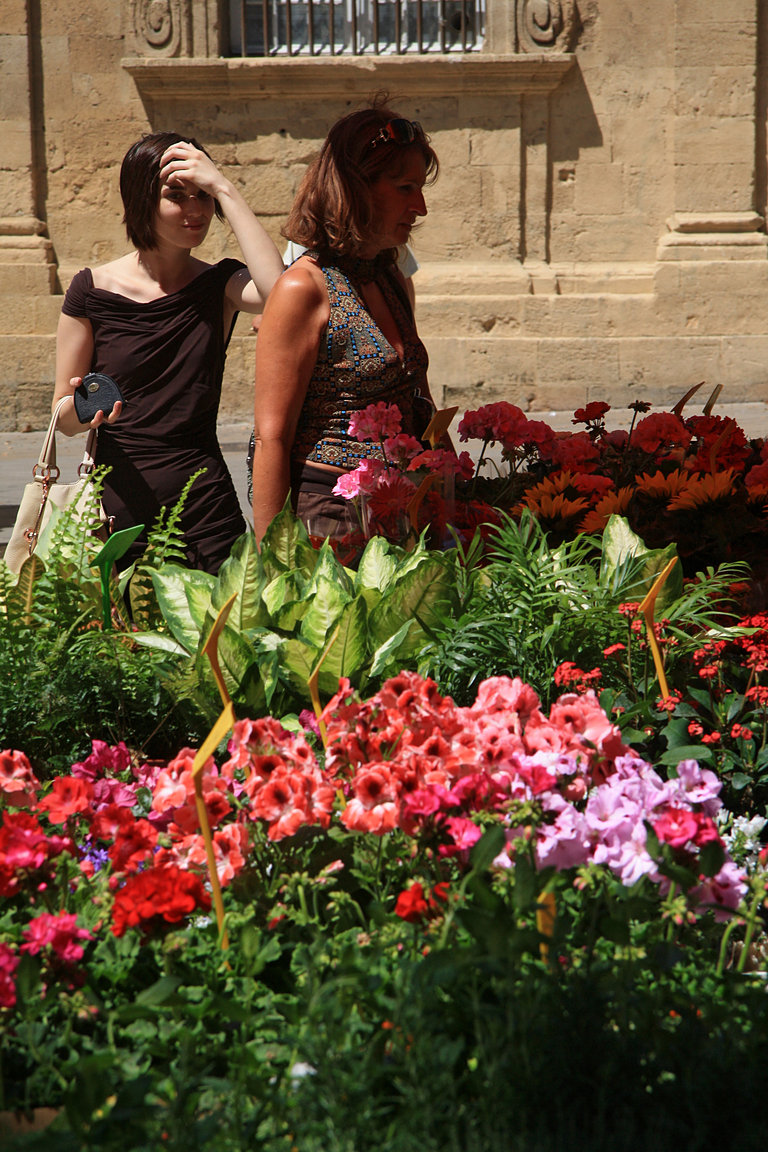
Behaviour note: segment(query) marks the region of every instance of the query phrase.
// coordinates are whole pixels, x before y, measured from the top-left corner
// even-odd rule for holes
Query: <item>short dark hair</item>
[[[172,132],[162,132],[145,135],[129,148],[123,159],[120,172],[120,191],[124,208],[123,220],[129,241],[138,249],[149,250],[156,247],[155,216],[160,194],[160,160],[165,151],[174,144],[184,141],[210,155],[195,138]],[[220,219],[224,217],[219,202],[214,200],[215,215]]]
[[[387,104],[387,95],[382,93],[375,97],[368,108],[347,114],[332,126],[318,156],[312,162],[304,175],[282,234],[286,238],[319,253],[353,254],[366,244],[374,232],[371,187],[383,173],[398,175],[414,150],[419,151],[425,161],[428,184],[438,175],[438,159],[426,136],[419,132],[410,144],[387,143],[372,147],[375,137],[388,122],[400,118]]]

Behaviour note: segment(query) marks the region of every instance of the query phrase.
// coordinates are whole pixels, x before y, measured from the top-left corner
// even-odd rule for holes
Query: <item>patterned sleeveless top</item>
[[[361,443],[349,437],[348,426],[350,415],[377,401],[397,405],[402,412],[402,432],[418,435],[419,390],[425,391],[428,355],[416,332],[409,303],[391,267],[364,260],[340,259],[321,265],[330,302],[330,317],[298,421],[292,460],[320,462],[351,471],[363,458],[382,455],[379,444]],[[402,336],[403,361],[366,310],[361,291],[362,284],[374,278]]]

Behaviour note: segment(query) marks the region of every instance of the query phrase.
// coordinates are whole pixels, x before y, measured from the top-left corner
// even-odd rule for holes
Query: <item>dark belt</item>
[[[299,490],[308,494],[326,495],[330,494],[337,481],[345,472],[341,469],[332,471],[317,465],[311,461],[291,461],[291,488],[295,500]]]

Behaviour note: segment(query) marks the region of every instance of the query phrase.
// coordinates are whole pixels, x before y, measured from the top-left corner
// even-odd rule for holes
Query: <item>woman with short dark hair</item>
[[[104,484],[103,505],[118,529],[140,524],[151,527],[163,507],[175,506],[190,476],[205,468],[190,489],[181,519],[189,565],[215,573],[247,527],[217,439],[216,424],[227,347],[238,311],[259,312],[283,267],[280,254],[236,187],[225,178],[196,140],[173,133],[157,133],[141,138],[126,152],[119,175],[125,227],[135,250],[109,263],[76,273],[67,291],[58,327],[55,402],[72,396],[87,371],[105,372],[117,382],[126,402],[96,415],[89,426],[99,428],[96,464],[111,467]],[[245,261],[226,259],[210,265],[191,254],[206,238],[214,214],[229,222]],[[83,430],[70,400],[60,413],[59,426],[69,435]],[[146,545],[146,530],[120,564],[126,566],[140,555]]]
[[[424,407],[431,405],[427,384],[428,355],[417,334],[404,280],[396,264],[398,247],[406,243],[416,219],[427,214],[422,188],[437,176],[438,160],[419,124],[396,115],[381,97],[369,108],[349,114],[334,124],[316,158],[306,172],[282,235],[308,249],[281,277],[269,299],[259,331],[256,354],[255,430],[251,454],[254,525],[258,541],[291,492],[294,508],[316,536],[343,534],[349,504],[331,491],[341,475],[381,450],[376,444],[361,444],[347,433],[350,415],[382,400],[401,408],[403,432],[418,435],[424,429]]]

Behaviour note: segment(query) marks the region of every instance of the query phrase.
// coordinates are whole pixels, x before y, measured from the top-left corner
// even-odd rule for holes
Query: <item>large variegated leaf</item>
[[[391,636],[380,645],[373,654],[367,676],[372,681],[400,671],[403,665],[400,650],[407,642],[407,638],[414,621],[408,620]],[[364,689],[366,684],[362,683],[359,688]]]
[[[200,607],[198,593],[209,600],[216,577],[204,572],[188,569],[169,563],[152,572],[153,585],[163,619],[176,640],[190,653],[196,652],[200,644],[201,630],[199,621]],[[194,600],[195,606],[194,613],[190,603],[192,587],[196,589]]]
[[[383,596],[380,602],[369,614],[369,630],[372,646],[377,649],[399,630],[405,621],[416,620],[417,626],[410,630],[400,651],[404,659],[410,658],[428,638],[424,628],[436,627],[441,619],[450,611],[455,599],[455,589],[451,572],[442,555],[429,553],[418,566],[405,573]]]
[[[317,582],[315,595],[312,599],[301,623],[300,631],[301,637],[318,650],[323,650],[332,629],[340,619],[343,609],[351,600],[350,593],[338,583],[326,578],[321,577]]]
[[[317,559],[313,574],[308,586],[308,595],[316,591],[325,582],[330,582],[338,585],[351,595],[353,594],[353,583],[346,568],[340,563],[330,546],[330,542],[326,538],[316,555]]]
[[[208,628],[212,626],[218,613],[234,593],[237,597],[228,617],[228,624],[241,630],[263,626],[267,623],[267,611],[260,597],[265,583],[264,568],[253,532],[249,531],[237,540],[230,555],[220,569],[211,597],[211,612]]]
[[[270,580],[279,573],[293,569],[296,564],[296,555],[299,544],[308,544],[308,538],[304,524],[295,517],[287,501],[286,505],[268,526],[261,543],[261,557],[266,577]]]
[[[392,547],[383,536],[374,536],[368,542],[360,559],[355,579],[355,591],[374,590],[381,592],[385,591],[392,581],[398,566],[398,560],[392,551]]]
[[[300,599],[289,601],[276,608],[271,618],[272,625],[283,633],[291,633],[297,631],[301,621],[309,609],[311,601],[305,597]]]
[[[280,658],[287,677],[296,690],[308,701],[310,700],[308,682],[314,667],[320,655],[314,646],[310,644],[300,636],[296,636],[284,641],[279,651]]]
[[[225,625],[218,642],[218,660],[227,688],[233,697],[239,694],[241,685],[249,676],[251,669],[258,665],[258,650],[251,641],[248,634],[239,632],[235,629]],[[201,654],[197,657],[199,661],[208,659]]]
[[[271,620],[286,606],[304,598],[306,594],[306,580],[302,573],[294,570],[278,575],[265,586],[262,592],[262,600]]]
[[[131,635],[131,641],[139,646],[160,651],[177,656],[189,656],[189,652],[171,636],[163,633],[151,632],[138,632]]]
[[[337,691],[340,677],[347,677],[354,683],[358,672],[364,664],[367,653],[367,607],[363,597],[359,596],[344,606],[337,626],[333,627],[319,673],[318,681],[319,689],[324,695],[331,696]]]
[[[608,520],[603,533],[602,541],[601,580],[608,577],[610,573],[620,566],[629,558],[648,551],[643,541],[631,528],[626,518],[612,513]]]
[[[633,532],[625,518],[614,514],[609,519],[603,534],[600,580],[602,584],[608,584],[617,570],[633,561],[632,583],[626,587],[626,596],[639,601],[649,592],[655,581],[671,559],[678,554],[674,542],[661,549],[648,549],[642,539]],[[657,614],[679,597],[682,591],[683,581],[682,567],[679,563],[674,566],[658,595],[656,602]]]

